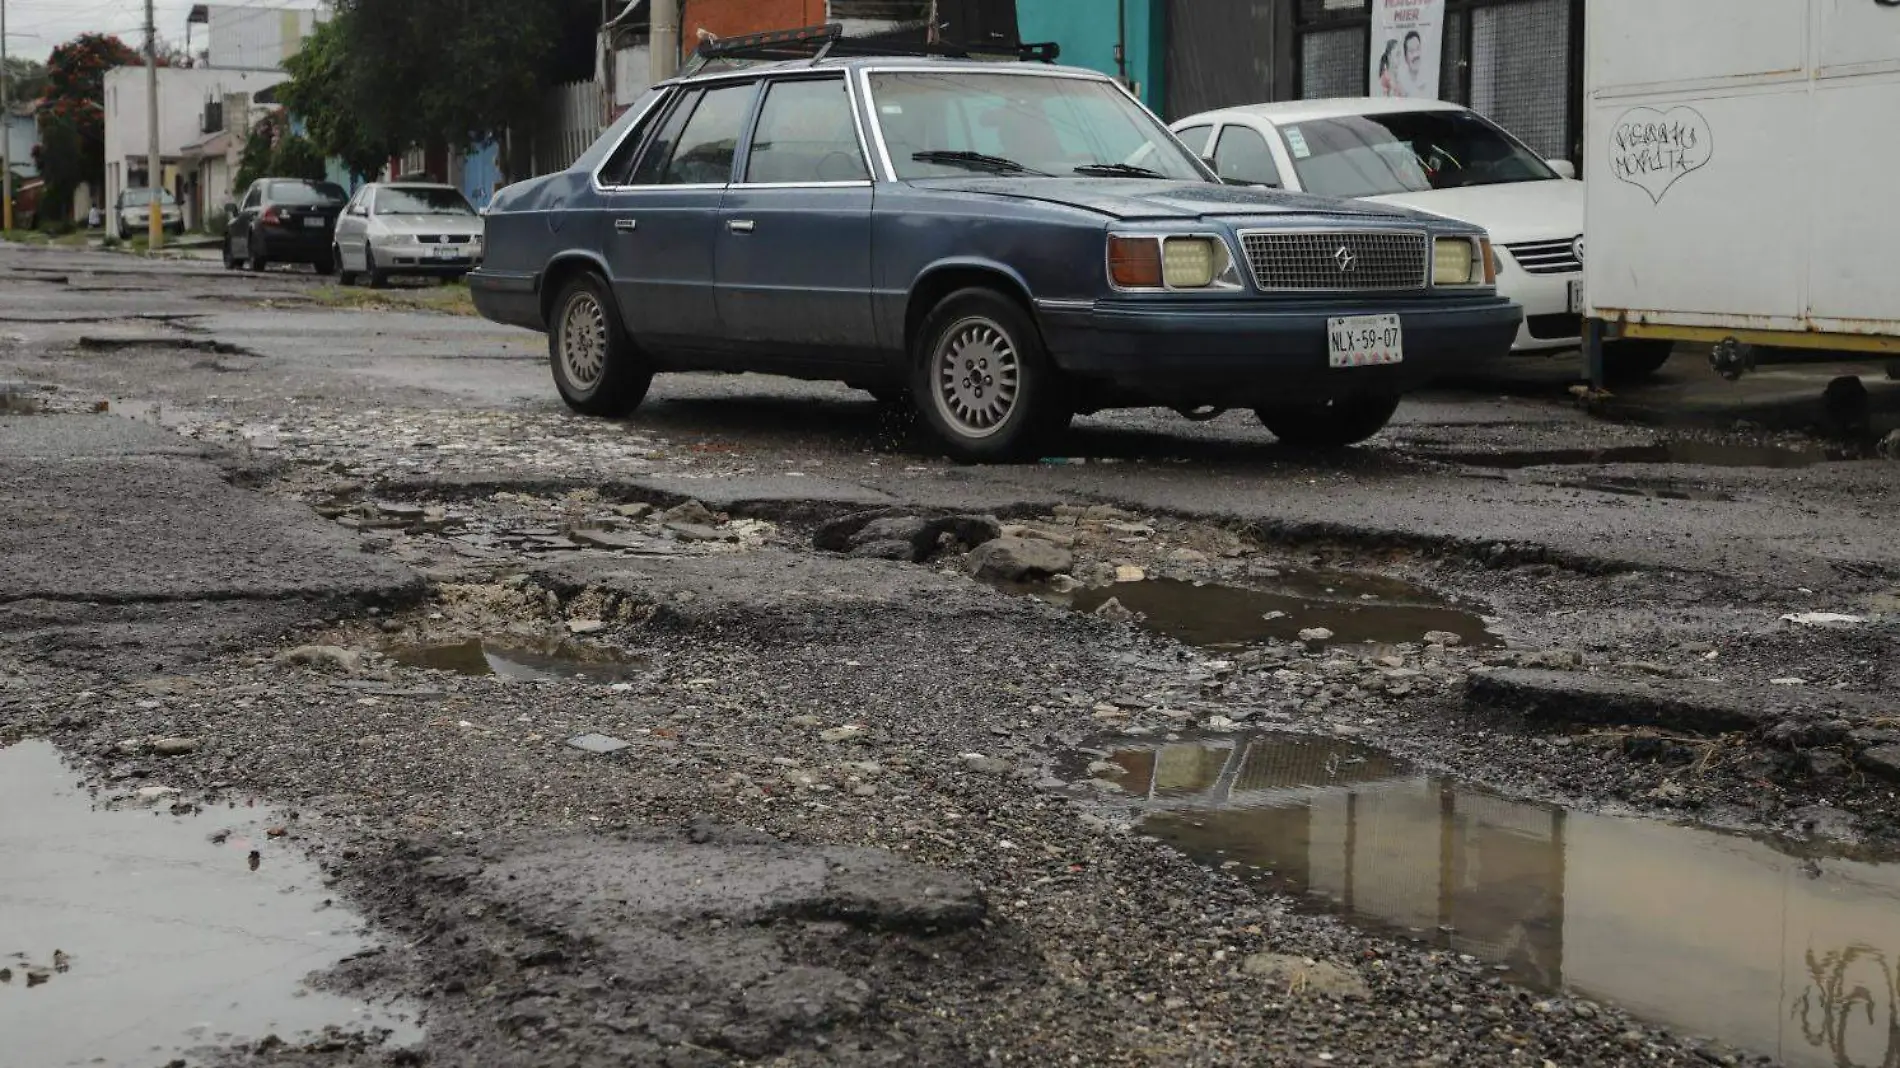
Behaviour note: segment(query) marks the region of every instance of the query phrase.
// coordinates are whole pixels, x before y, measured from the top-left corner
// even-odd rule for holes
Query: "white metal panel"
[[[1816,169],[1809,151],[1808,96],[1805,82],[1786,90],[1697,97],[1651,96],[1593,102],[1586,128],[1586,291],[1592,308],[1793,317],[1801,314],[1806,280],[1808,207],[1799,193]]]
[[[1821,76],[1872,72],[1900,69],[1900,11],[1868,0],[1819,0],[1817,64]]]
[[[1594,94],[1614,94],[1633,86],[1798,74],[1806,69],[1809,20],[1806,0],[1589,0],[1585,15],[1590,44],[1588,84]]]
[[[1809,185],[1803,196],[1812,214],[1811,309],[1816,317],[1851,319],[1874,318],[1900,322],[1900,274],[1893,265],[1900,246],[1900,213],[1891,209],[1895,171],[1900,168],[1900,76],[1822,81],[1814,94],[1811,133],[1814,143],[1811,162],[1804,160]],[[1892,22],[1900,27],[1900,11],[1892,11]]]

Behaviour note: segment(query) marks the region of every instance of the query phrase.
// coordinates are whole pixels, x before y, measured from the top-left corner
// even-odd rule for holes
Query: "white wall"
[[[287,10],[274,7],[213,5],[209,9],[209,62],[212,67],[276,69],[299,48],[302,40],[327,13],[314,10]]]
[[[282,71],[246,71],[210,68],[161,68],[157,71],[159,96],[159,144],[162,161],[174,164],[187,146],[203,140],[202,121],[205,103],[235,92],[254,94],[288,79]],[[123,187],[125,174],[144,170],[149,145],[146,70],[142,67],[120,67],[107,72],[104,84],[104,142],[107,173],[105,201],[108,217],[117,221],[111,209]]]

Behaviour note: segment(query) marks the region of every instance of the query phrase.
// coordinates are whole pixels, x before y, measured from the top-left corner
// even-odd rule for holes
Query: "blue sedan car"
[[[654,88],[568,169],[499,192],[486,218],[486,263],[469,278],[478,309],[491,319],[547,332],[554,383],[566,404],[587,415],[624,416],[641,402],[659,371],[748,371],[841,381],[895,404],[910,404],[954,456],[975,462],[1029,457],[1076,414],[1117,407],[1166,406],[1192,418],[1248,408],[1283,442],[1302,447],[1348,446],[1380,431],[1405,392],[1445,373],[1507,354],[1522,310],[1496,293],[1489,238],[1464,222],[1386,207],[1225,184],[1116,82],[1084,69],[940,57],[824,55],[754,64],[728,58]]]

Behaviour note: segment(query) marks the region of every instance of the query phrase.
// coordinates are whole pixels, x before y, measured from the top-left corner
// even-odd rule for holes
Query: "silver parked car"
[[[459,279],[483,262],[483,220],[461,191],[449,185],[405,183],[372,183],[357,190],[338,221],[335,234],[334,261],[339,282],[351,286],[359,276],[366,277],[372,287],[383,287],[392,276],[405,275]]]

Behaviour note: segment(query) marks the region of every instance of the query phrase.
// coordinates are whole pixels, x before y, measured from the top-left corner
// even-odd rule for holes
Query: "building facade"
[[[225,158],[226,182],[249,125],[249,102],[259,92],[288,80],[283,71],[161,67],[158,71],[160,182],[184,206],[197,205],[199,218],[186,221],[200,226],[207,211],[221,210],[222,201],[209,201],[201,184],[210,158]],[[124,190],[147,187],[149,144],[146,70],[142,67],[123,67],[108,71],[104,82],[105,206],[109,232],[116,232],[117,214],[113,209]],[[215,147],[215,134],[232,133],[229,143]],[[242,106],[245,114],[226,116],[225,111]]]
[[[208,65],[213,67],[251,69],[281,69],[285,60],[296,54],[303,41],[328,13],[318,9],[298,9],[232,4],[228,5],[203,5],[193,11],[194,20],[206,23],[209,35]]]

